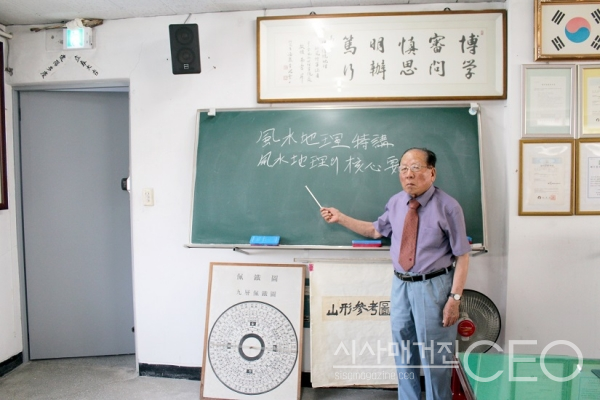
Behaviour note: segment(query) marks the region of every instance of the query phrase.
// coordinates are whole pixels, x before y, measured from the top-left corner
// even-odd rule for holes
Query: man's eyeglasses
[[[409,170],[415,173],[419,172],[423,169],[430,169],[433,167],[429,166],[423,166],[419,164],[413,164],[409,166],[403,165],[399,166],[398,171],[402,174],[407,174]]]

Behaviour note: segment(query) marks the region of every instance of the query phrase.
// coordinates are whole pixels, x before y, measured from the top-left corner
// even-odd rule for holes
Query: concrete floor
[[[147,377],[140,377],[136,371],[135,356],[101,357],[35,361],[26,363],[0,378],[0,400],[181,400],[198,400],[200,396],[200,381]],[[354,389],[302,388],[301,400],[324,400],[328,399],[353,400],[393,400],[398,398],[396,390],[374,389]]]

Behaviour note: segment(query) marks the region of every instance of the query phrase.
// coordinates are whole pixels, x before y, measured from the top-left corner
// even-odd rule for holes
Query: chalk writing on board
[[[477,32],[462,28],[426,29],[392,29],[376,35],[366,31],[344,32],[344,28],[336,28],[331,33],[315,38],[308,38],[302,35],[280,38],[278,46],[284,51],[276,52],[281,55],[276,62],[281,73],[276,79],[278,84],[297,86],[316,86],[326,84],[332,79],[337,80],[341,91],[344,82],[348,84],[371,84],[390,80],[395,83],[417,84],[427,82],[434,76],[442,79],[447,83],[467,83],[476,82],[485,77],[487,66],[486,62],[485,29],[479,29]]]
[[[334,156],[323,154],[313,155],[306,155],[301,152],[303,148],[307,149],[338,148],[344,150],[361,149],[359,150],[380,149],[394,147],[394,143],[389,142],[386,134],[350,134],[346,135],[342,132],[331,134],[321,134],[317,132],[307,133],[303,132],[297,133],[290,127],[285,134],[278,134],[274,128],[270,128],[260,131],[256,144],[264,148],[293,147],[298,148],[301,153],[284,154],[271,151],[267,151],[261,154],[257,166],[272,168],[283,165],[293,166],[310,169],[317,168],[332,168],[337,176],[340,172],[350,173],[373,172],[388,172],[393,174],[397,172],[398,160],[395,156],[375,161],[364,160],[354,155]]]

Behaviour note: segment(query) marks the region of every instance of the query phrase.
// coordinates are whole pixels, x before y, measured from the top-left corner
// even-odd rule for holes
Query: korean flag
[[[587,3],[564,4],[544,4],[541,8],[541,23],[538,27],[542,31],[537,33],[541,38],[541,50],[541,54],[562,57],[583,56],[600,55],[600,1]]]

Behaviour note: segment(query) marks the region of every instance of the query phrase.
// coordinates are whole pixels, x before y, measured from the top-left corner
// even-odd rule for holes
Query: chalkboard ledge
[[[381,250],[389,251],[389,246],[373,247],[361,247],[343,246],[321,245],[288,245],[266,246],[258,246],[246,244],[201,244],[190,243],[183,245],[188,248],[204,248],[227,249],[231,249],[234,251],[238,251],[245,252],[245,250],[332,250],[373,251],[383,251]]]
[[[202,244],[188,243],[183,246],[189,248],[202,248],[225,249],[229,249],[242,253],[249,254],[247,250],[328,250],[373,251],[389,251],[390,246],[372,247],[333,246],[329,245],[288,245],[266,246],[255,246],[247,244]],[[488,249],[480,243],[472,245],[471,251],[475,256],[487,253]]]

